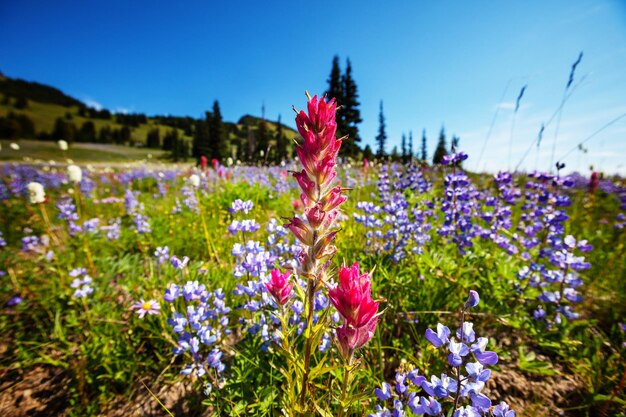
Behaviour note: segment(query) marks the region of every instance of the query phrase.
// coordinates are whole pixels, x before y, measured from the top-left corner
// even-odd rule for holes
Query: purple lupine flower
[[[438,416],[441,414],[442,410],[441,404],[434,398],[432,396],[428,398],[416,396],[409,404],[411,410],[414,414],[421,415]]]
[[[168,246],[164,246],[162,247],[157,247],[154,253],[154,255],[157,259],[158,264],[162,264],[166,262],[170,257],[170,251]]]
[[[180,288],[179,286],[175,284],[171,284],[165,291],[164,300],[171,303],[172,302],[181,295]]]
[[[441,324],[437,324],[437,333],[430,329],[430,328],[426,330],[426,338],[437,348],[441,346],[447,342],[450,334],[450,330],[445,326]]]
[[[228,211],[231,213],[236,213],[241,211],[247,214],[252,210],[253,206],[253,202],[251,200],[245,201],[240,200],[242,199],[238,199],[234,201],[233,200],[231,208]]]
[[[189,261],[189,257],[185,256],[184,256],[182,260],[177,257],[178,256],[172,255],[170,259],[170,262],[172,266],[176,269],[180,269],[180,270],[184,269],[187,265]]]
[[[471,347],[471,351],[479,362],[484,365],[495,365],[498,361],[498,355],[494,352],[489,351],[485,351],[486,346],[488,342],[488,339],[484,337],[480,337]]]
[[[465,304],[465,308],[471,308],[477,306],[480,300],[479,295],[476,291],[472,290],[470,290],[468,299]]]
[[[508,404],[504,402],[501,402],[501,403],[493,407],[492,412],[493,416],[496,417],[515,417],[516,415],[515,411],[514,411],[510,409]]]
[[[10,307],[20,304],[23,300],[21,297],[16,295],[17,296],[14,296],[7,301],[6,305]]]
[[[477,409],[472,406],[467,405],[469,406],[461,407],[454,412],[453,417],[481,417],[482,414]]]
[[[381,401],[385,401],[391,398],[392,396],[391,388],[389,384],[385,382],[383,382],[381,388],[376,388],[375,390],[375,394],[377,398]]]

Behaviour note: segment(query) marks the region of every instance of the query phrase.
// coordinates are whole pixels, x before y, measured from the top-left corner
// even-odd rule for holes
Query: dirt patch
[[[39,366],[26,370],[7,370],[0,373],[0,408],[3,417],[65,417],[73,410],[69,402],[68,385],[69,379],[61,369],[52,367]],[[201,405],[202,395],[187,382],[178,382],[172,385],[158,384],[152,385],[153,381],[147,379],[144,382],[163,405],[175,416],[202,417],[210,415],[211,410]],[[135,416],[158,417],[169,415],[141,382],[137,382],[137,390],[130,399],[122,396],[106,405],[101,411],[99,415],[103,417],[126,417]]]
[[[520,371],[514,363],[499,363],[501,370],[492,372],[492,377],[488,387],[492,399],[497,398],[501,401],[505,401],[516,411],[518,416],[546,417],[572,415],[561,407],[570,408],[582,402],[582,395],[584,391],[584,384],[573,375],[564,373],[559,376],[551,376],[531,374]]]
[[[61,417],[66,416],[68,411],[67,378],[62,370],[50,367],[37,367],[27,370],[12,370],[4,371],[0,376],[0,408],[4,417],[20,417],[24,416],[39,417],[57,416]]]
[[[198,417],[210,416],[211,412],[207,408],[201,405],[202,398],[200,393],[188,383],[180,382],[167,386],[151,386],[150,381],[143,381],[163,405],[175,416]],[[100,414],[101,417],[127,417],[131,416],[162,417],[170,416],[167,412],[141,383],[139,383],[138,391],[133,395],[131,399],[121,398],[113,402],[104,410]]]

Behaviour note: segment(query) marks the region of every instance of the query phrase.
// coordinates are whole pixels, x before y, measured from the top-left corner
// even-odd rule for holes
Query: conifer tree
[[[66,122],[63,118],[59,117],[55,120],[54,128],[52,134],[52,140],[58,140],[62,139],[67,141],[68,143],[72,143],[76,140],[76,136],[77,130],[74,124],[70,122]]]
[[[460,138],[458,136],[454,135],[453,136],[451,140],[451,153],[455,153],[458,152],[459,142]]]
[[[365,146],[363,153],[363,159],[366,159],[370,161],[373,159],[374,155],[371,148],[369,144]]]
[[[123,126],[120,131],[120,139],[121,143],[128,144],[130,143],[131,139],[131,129],[127,126]]]
[[[360,149],[358,144],[361,140],[358,131],[358,126],[362,121],[360,114],[357,87],[352,75],[351,61],[347,59],[345,74],[342,77],[342,94],[343,102],[338,103],[343,107],[338,111],[344,131],[339,131],[341,135],[349,135],[349,139],[345,142],[346,154],[352,156],[356,156]]]
[[[201,156],[210,157],[211,153],[210,141],[208,128],[206,120],[200,120],[202,119],[196,121],[194,131],[192,147],[192,156],[199,162]],[[166,144],[164,140],[164,150],[174,150],[174,145],[173,138],[170,137]]]
[[[422,135],[421,154],[421,161],[425,163],[427,163],[427,142],[425,129],[423,129]]]
[[[155,128],[150,130],[147,134],[146,141],[146,147],[151,148],[160,148],[161,144],[160,143],[160,133],[158,128]]]
[[[281,121],[281,115],[278,116],[275,138],[276,144],[276,148],[274,161],[277,165],[283,160],[287,158],[287,140],[283,133],[283,129]]]
[[[398,152],[398,147],[396,146],[394,146],[392,150],[392,152],[390,156],[392,161],[398,161],[400,158],[400,156]]]
[[[85,142],[92,143],[96,142],[96,131],[94,123],[89,120],[83,123],[80,129],[77,133],[76,139],[80,142]]]
[[[401,140],[401,158],[403,163],[407,163],[407,155],[406,140],[406,136],[403,132]]]
[[[207,113],[207,120],[211,152],[211,157],[220,160],[222,160],[230,156],[230,147],[227,135],[223,125],[223,121],[218,101],[214,100],[213,109],[212,113]]]
[[[328,99],[335,98],[339,106],[343,104],[343,91],[341,73],[339,61],[339,56],[335,55],[333,59],[331,71],[328,81],[328,89],[326,92]],[[339,129],[339,122],[338,124],[338,131]],[[345,127],[341,126],[343,128]]]
[[[408,150],[408,157],[409,161],[412,161],[413,157],[413,140],[412,131],[409,131]]]
[[[113,140],[111,128],[107,125],[108,126],[103,126],[100,130],[98,140],[99,143],[111,143]]]
[[[444,156],[448,154],[447,151],[447,147],[445,141],[445,133],[443,125],[442,127],[439,136],[438,144],[437,145],[433,158],[433,164],[440,164],[442,161]]]
[[[385,145],[387,137],[386,132],[385,120],[383,112],[383,102],[381,99],[380,103],[379,116],[379,131],[376,137],[376,142],[378,146],[377,152],[376,156],[379,158],[383,158],[385,155]]]
[[[270,150],[270,133],[266,122],[262,120],[258,125],[256,133],[256,154],[252,158],[261,161],[267,160],[267,155]]]

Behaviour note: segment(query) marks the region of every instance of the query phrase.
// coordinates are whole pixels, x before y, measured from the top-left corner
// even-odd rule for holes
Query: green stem
[[[207,245],[207,250],[210,257],[213,256],[219,264],[219,258],[216,252],[212,249],[212,245],[209,236],[209,234],[204,215],[203,207],[198,194],[197,189],[195,192],[197,202],[203,227],[205,240]]]
[[[314,309],[314,301],[316,280],[311,280],[309,279],[307,284],[307,303],[308,301],[307,325],[305,330],[306,340],[304,354],[304,371],[302,387],[300,398],[300,408],[303,416],[305,413],[306,396],[310,370],[310,364],[312,345],[312,335],[310,334],[312,326]]]
[[[60,246],[60,242],[58,238],[52,229],[52,225],[50,220],[45,206],[43,203],[39,203],[40,210],[42,214],[43,220],[44,218],[44,223],[48,231],[48,233],[55,244],[56,246]]]
[[[352,361],[353,353],[350,353],[349,358],[347,362],[344,367],[344,372],[343,377],[341,394],[340,401],[340,408],[338,413],[338,417],[342,417],[344,411],[345,405],[344,405],[346,393],[349,382],[350,374],[352,367]]]
[[[456,369],[457,387],[457,391],[455,395],[453,410],[454,412],[457,408],[458,403],[460,396],[461,388],[461,376],[460,365]],[[460,339],[460,343],[463,344],[464,337],[464,320],[466,309],[466,307],[464,307],[461,314],[461,329],[460,333],[461,335]]]

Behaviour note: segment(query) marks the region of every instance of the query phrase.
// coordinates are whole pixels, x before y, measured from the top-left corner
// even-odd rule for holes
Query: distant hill
[[[74,142],[124,145],[138,147],[147,147],[172,151],[176,147],[175,154],[185,156],[190,154],[196,126],[199,120],[188,116],[149,116],[142,114],[117,114],[105,109],[97,110],[53,87],[44,84],[12,78],[0,74],[0,139],[35,139],[56,141],[62,139]],[[246,114],[236,122],[224,121],[224,129],[234,156],[238,158],[260,153],[256,149],[257,135],[265,137],[265,146],[269,149],[276,148],[275,134],[278,123]],[[299,135],[296,131],[282,124],[283,137],[289,154],[293,152],[292,139]]]
[[[73,106],[85,107],[85,104],[78,100],[65,94],[61,91],[53,87],[35,82],[31,82],[19,79],[12,79],[0,74],[0,94],[15,98],[22,98],[43,103],[55,104],[66,107]]]

